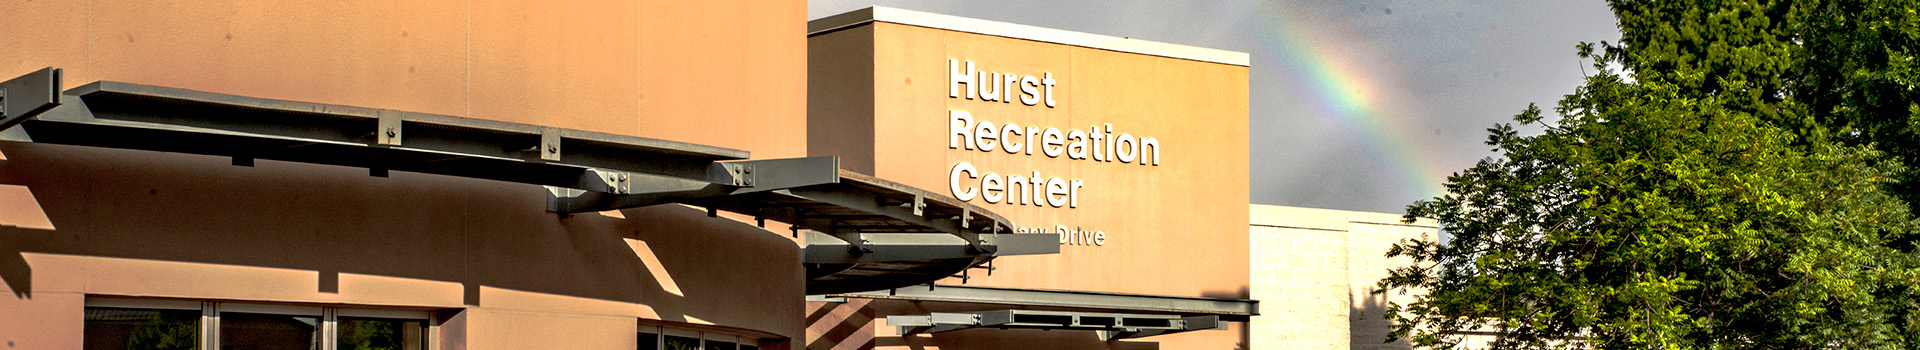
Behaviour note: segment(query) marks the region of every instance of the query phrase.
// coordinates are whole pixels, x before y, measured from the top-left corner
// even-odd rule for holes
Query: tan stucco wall
[[[636,318],[716,324],[799,339],[805,326],[797,316],[803,313],[803,275],[796,245],[785,235],[677,205],[563,217],[545,211],[545,189],[535,186],[398,172],[387,178],[369,177],[366,169],[261,161],[254,167],[232,167],[227,158],[22,143],[0,143],[0,275],[0,344],[19,349],[77,349],[85,295],[456,310],[439,342],[447,349],[632,349]],[[749,150],[759,159],[806,155],[804,1],[519,1],[329,2],[39,0],[0,2],[0,18],[23,29],[0,37],[0,77],[12,77],[46,66],[63,68],[68,87],[107,79],[247,96],[413,111],[649,137]]]
[[[1262,315],[1253,318],[1251,330],[1254,349],[1407,349],[1406,342],[1383,343],[1392,325],[1383,318],[1387,301],[1406,303],[1409,297],[1401,295],[1377,295],[1370,293],[1390,269],[1410,264],[1407,258],[1388,259],[1384,255],[1391,245],[1405,239],[1432,239],[1437,237],[1436,225],[1427,219],[1404,225],[1397,214],[1361,212],[1263,205],[1251,205],[1250,210],[1251,276],[1251,298],[1262,301]]]
[[[659,138],[754,151],[756,157],[775,158],[805,155],[805,10],[804,1],[722,1],[718,2],[573,0],[561,1],[328,1],[322,2],[79,0],[37,0],[0,3],[9,24],[31,28],[0,37],[0,75],[8,78],[49,66],[63,69],[70,86],[103,79],[259,97],[434,113]]]
[[[874,175],[950,196],[949,171],[963,161],[986,173],[1029,175],[1083,181],[1077,208],[997,204],[976,198],[969,202],[1001,215],[1020,226],[1053,228],[1057,225],[1106,233],[1104,246],[1061,244],[1061,254],[999,257],[992,276],[973,270],[968,285],[1228,298],[1248,297],[1248,249],[1243,208],[1248,200],[1248,67],[924,27],[880,21],[812,35],[811,81],[819,85],[871,86],[872,94],[815,95],[811,101],[812,154],[843,156],[843,167],[864,171],[870,165]],[[881,318],[861,325],[811,323],[815,333],[841,337],[809,338],[811,348],[859,349],[868,336],[878,348],[1047,348],[1051,349],[1204,348],[1242,348],[1247,334],[1239,323],[1227,331],[1204,331],[1104,343],[1091,332],[973,330],[909,337],[894,336],[892,327],[871,327],[889,314],[912,314],[933,311],[983,310],[981,305],[932,305],[878,301],[859,306]],[[1162,148],[1159,165],[1050,158],[1037,150],[1033,155],[949,149],[949,111],[968,111],[977,121],[1068,130],[1113,124],[1114,133],[1157,138]],[[1038,76],[1053,73],[1055,106],[949,98],[948,59],[974,62],[977,70]],[[814,304],[814,312],[849,313],[847,304]],[[939,283],[961,284],[957,277]]]

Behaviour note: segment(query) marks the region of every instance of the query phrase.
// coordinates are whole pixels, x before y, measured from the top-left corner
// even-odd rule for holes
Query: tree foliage
[[[1544,128],[1539,135],[1522,135],[1509,124],[1492,127],[1487,143],[1500,153],[1448,178],[1446,195],[1409,206],[1408,218],[1434,218],[1451,238],[1448,242],[1408,241],[1393,246],[1388,256],[1412,257],[1413,266],[1396,269],[1380,285],[1382,293],[1424,292],[1409,304],[1389,304],[1388,315],[1398,325],[1393,335],[1424,347],[1457,345],[1465,331],[1494,335],[1493,346],[1507,348],[1899,348],[1920,346],[1920,267],[1914,255],[1915,223],[1908,211],[1916,172],[1900,165],[1920,158],[1914,130],[1920,128],[1913,52],[1920,28],[1914,1],[1644,1],[1610,0],[1622,32],[1620,43],[1580,44],[1579,55],[1593,60],[1597,72],[1555,106],[1559,119],[1549,121],[1532,105],[1514,120]]]

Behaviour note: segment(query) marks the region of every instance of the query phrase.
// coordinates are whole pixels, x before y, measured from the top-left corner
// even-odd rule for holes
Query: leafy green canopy
[[[1496,125],[1487,141],[1499,154],[1448,178],[1448,194],[1409,206],[1408,218],[1434,218],[1451,237],[1449,242],[1407,241],[1394,246],[1388,254],[1415,261],[1380,282],[1380,293],[1416,293],[1413,303],[1388,305],[1388,317],[1398,325],[1392,336],[1423,347],[1459,345],[1465,332],[1492,335],[1495,348],[1902,348],[1920,346],[1920,269],[1914,254],[1915,223],[1903,198],[1914,196],[1898,179],[1915,178],[1899,161],[1917,158],[1913,129],[1920,124],[1912,49],[1920,33],[1914,1],[1614,1],[1609,1],[1622,29],[1621,43],[1580,44],[1578,52],[1600,70],[1557,105],[1558,121],[1545,121],[1539,108],[1530,105],[1515,121],[1545,128],[1542,134],[1523,137],[1510,125]]]

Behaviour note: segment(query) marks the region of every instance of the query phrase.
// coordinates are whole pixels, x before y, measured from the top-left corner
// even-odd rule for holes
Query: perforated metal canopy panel
[[[120,82],[95,82],[58,94],[58,70],[47,70],[0,83],[0,104],[23,102],[14,114],[1,113],[0,140],[171,152],[231,157],[235,165],[248,166],[258,159],[368,168],[371,176],[406,171],[547,186],[549,210],[561,214],[679,203],[744,214],[793,225],[796,234],[809,231],[805,252],[810,294],[868,291],[927,283],[966,271],[999,255],[1058,253],[1057,241],[1050,235],[1012,234],[1012,225],[1002,217],[951,198],[839,168],[836,157],[748,160],[746,151],[688,143],[542,126],[381,109],[257,98]]]
[[[1094,312],[1053,311],[1010,309],[1006,310],[978,311],[887,316],[887,324],[898,327],[900,334],[936,333],[979,328],[1014,329],[1068,330],[1096,331],[1102,340],[1137,338],[1202,330],[1227,330],[1226,324],[1221,322],[1219,316],[1189,316]]]
[[[1013,234],[1013,224],[996,214],[952,198],[862,174],[839,169],[839,180],[834,183],[739,195],[690,200],[685,203],[793,224],[794,229],[808,231],[804,253],[809,279],[808,294],[868,291],[899,287],[903,281],[919,281],[911,284],[923,284],[950,277],[965,277],[969,269],[981,265],[996,256],[1058,253],[1058,237],[1044,234]]]
[[[1145,314],[1167,314],[1189,316],[1217,316],[1230,321],[1247,321],[1251,316],[1259,315],[1259,301],[1246,299],[1156,295],[1064,290],[951,285],[942,284],[926,287],[901,288],[890,290],[828,294],[823,297],[836,298],[854,298],[971,304],[1007,307],[1044,307]]]
[[[932,285],[876,291],[830,294],[809,297],[812,301],[842,302],[850,298],[908,301],[930,305],[963,305],[986,309],[981,311],[963,311],[887,316],[888,324],[899,328],[901,334],[934,333],[972,329],[1091,330],[1104,340],[1146,337],[1192,331],[1225,329],[1225,322],[1234,321],[1245,322],[1258,313],[1258,300],[1016,288],[944,285]]]

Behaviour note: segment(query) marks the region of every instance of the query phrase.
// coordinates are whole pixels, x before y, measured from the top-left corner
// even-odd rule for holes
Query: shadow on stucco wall
[[[744,300],[772,301],[791,299],[797,314],[802,281],[797,246],[786,236],[733,220],[706,217],[703,211],[675,205],[623,210],[620,218],[591,214],[564,216],[545,211],[545,189],[537,186],[402,172],[374,178],[361,168],[264,161],[250,167],[234,166],[222,157],[23,143],[0,143],[0,185],[26,186],[55,230],[0,226],[0,278],[19,300],[33,297],[36,267],[29,264],[29,254],[72,256],[147,266],[193,263],[197,271],[242,271],[311,276],[317,288],[305,292],[323,296],[341,294],[341,273],[460,283],[464,298],[443,306],[481,305],[481,287],[650,305],[663,320],[702,320],[756,325],[787,324],[762,317],[767,310],[732,310]],[[233,288],[273,290],[274,295],[291,295],[286,284],[191,286],[195,281],[155,281],[188,286],[193,291]],[[629,241],[643,241],[653,252],[638,252]]]
[[[1248,299],[1251,297],[1250,286],[1244,285],[1237,290],[1231,291],[1205,292],[1202,296],[1212,298],[1237,299]],[[1250,349],[1251,339],[1251,332],[1252,326],[1250,322],[1238,322],[1239,326],[1237,331],[1238,340],[1234,350],[1246,350]]]

